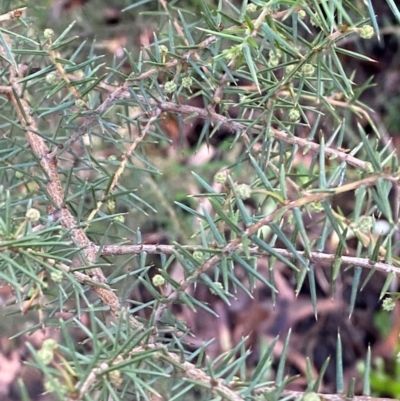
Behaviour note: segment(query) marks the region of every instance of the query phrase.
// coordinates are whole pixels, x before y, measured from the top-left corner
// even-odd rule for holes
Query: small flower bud
[[[203,263],[204,260],[204,256],[203,252],[199,251],[194,251],[193,254],[193,258],[197,261],[201,263]]]
[[[68,392],[68,387],[60,382],[57,378],[53,377],[49,381],[45,381],[44,385],[46,392],[51,393],[55,392],[65,394],[65,396]]]
[[[57,82],[57,77],[54,73],[50,73],[46,75],[46,82],[49,84],[53,84]]]
[[[214,180],[217,184],[218,183],[222,184],[226,182],[228,174],[227,170],[219,170],[214,176]]]
[[[177,87],[177,85],[172,81],[168,81],[167,83],[166,81],[165,88],[165,92],[167,93],[171,93],[175,91],[176,91]]]
[[[116,203],[115,202],[113,199],[108,199],[110,200],[107,200],[106,204],[109,209],[114,210],[115,210]]]
[[[298,15],[298,16],[302,21],[306,16],[307,15],[305,11],[306,10],[299,10]]]
[[[223,289],[223,285],[219,282],[214,282],[214,286],[220,288],[221,290]],[[210,287],[210,291],[213,295],[217,295],[217,293],[214,289]]]
[[[113,370],[108,373],[108,377],[110,381],[110,382],[114,387],[118,387],[122,384],[123,380],[120,370]]]
[[[83,108],[85,106],[85,102],[81,99],[76,99],[75,104],[75,106],[79,108]]]
[[[23,178],[25,174],[24,173],[20,171],[16,171],[15,175],[17,179],[21,179]]]
[[[247,4],[246,11],[248,13],[252,13],[256,12],[258,7],[257,6],[256,4],[250,3],[251,4]]]
[[[107,160],[110,161],[116,161],[117,159],[118,158],[114,155],[109,155],[111,156],[108,156]]]
[[[311,15],[311,17],[310,21],[311,25],[315,26],[319,26],[320,24],[319,17],[317,13],[315,13]]]
[[[288,65],[285,69],[285,74],[288,75],[295,69],[296,65],[292,64],[290,65]]]
[[[189,76],[187,76],[182,78],[182,86],[185,88],[191,88],[193,84],[193,79]]]
[[[300,111],[296,108],[294,108],[290,110],[289,115],[289,120],[293,122],[298,121],[300,118]]]
[[[164,54],[167,54],[169,50],[167,46],[163,45],[159,45],[159,48],[158,46],[160,53]]]
[[[302,68],[302,71],[305,76],[310,76],[314,75],[315,69],[315,67],[311,64],[306,63]]]
[[[114,222],[115,221],[119,223],[124,223],[125,221],[125,217],[122,215],[118,215],[120,216],[115,216],[114,218]]]
[[[372,26],[368,25],[365,25],[357,30],[361,38],[366,39],[371,39],[374,35],[374,30]]]
[[[241,45],[235,45],[230,48],[222,51],[223,56],[228,60],[232,60],[242,55],[243,54],[243,50]]]
[[[53,360],[54,356],[54,349],[57,348],[57,344],[55,340],[53,339],[46,339],[43,343],[42,347],[37,353],[38,358],[46,365],[50,364]]]
[[[269,66],[271,67],[275,67],[279,65],[280,59],[282,55],[282,52],[278,49],[274,49],[276,50],[270,50],[269,55]]]
[[[389,312],[393,310],[395,306],[395,303],[393,299],[389,297],[388,297],[384,299],[382,303],[382,309]]]
[[[58,346],[58,345],[57,341],[52,338],[47,338],[49,339],[45,339],[43,343],[42,348],[45,347],[45,348],[53,350],[57,348]]]
[[[165,281],[164,277],[162,276],[163,275],[157,274],[152,278],[152,282],[155,287],[159,287],[163,285],[164,285]]]
[[[324,210],[324,208],[322,204],[318,201],[314,202],[313,201],[310,205],[312,210],[316,212],[316,213],[323,212]]]
[[[370,233],[374,223],[373,218],[372,216],[361,216],[357,223],[359,230],[363,233]]]
[[[249,185],[245,184],[240,184],[236,186],[235,190],[237,194],[238,198],[245,200],[251,197],[251,189]]]
[[[55,272],[51,272],[50,275],[51,279],[55,282],[57,283],[61,283],[62,282],[63,274],[61,271],[57,271]]]
[[[27,210],[25,217],[29,220],[35,222],[39,220],[40,218],[40,213],[37,209],[33,208],[31,208]]]
[[[46,28],[48,29],[45,29],[43,33],[45,38],[47,39],[51,38],[54,34],[54,31],[52,29]]]

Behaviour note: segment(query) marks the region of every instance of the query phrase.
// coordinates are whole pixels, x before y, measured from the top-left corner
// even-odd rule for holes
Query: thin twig
[[[168,71],[175,68],[193,57],[198,58],[198,53],[208,48],[213,43],[217,41],[219,37],[215,35],[208,36],[208,38],[196,45],[196,48],[190,50],[178,58],[170,60],[163,65],[162,69],[159,67],[155,67],[137,75],[132,75],[126,80],[124,84],[118,87],[102,83],[98,86],[103,89],[107,88],[107,90],[111,92],[101,105],[100,104],[93,113],[85,118],[85,122],[81,126],[64,145],[63,152],[70,147],[78,138],[86,133],[94,126],[98,123],[98,117],[108,110],[120,99],[130,97],[129,88],[137,82],[144,81],[159,73],[162,71]],[[272,18],[277,19],[282,19],[288,14],[289,10],[284,10],[271,15]],[[237,29],[237,26],[233,26],[226,29],[227,32]],[[144,104],[149,100],[147,98]]]
[[[245,124],[234,121],[211,110],[207,110],[187,105],[182,105],[169,102],[162,102],[158,103],[154,100],[150,100],[150,104],[155,107],[157,107],[166,112],[184,115],[196,115],[196,117],[206,120],[210,120],[214,125],[218,125],[234,133],[237,132],[244,132],[258,134],[265,128],[261,126],[258,126],[248,129]],[[278,129],[271,128],[272,136],[274,138],[290,144],[296,145],[302,148],[307,148],[316,153],[320,153],[320,145],[309,140],[290,135]],[[332,156],[339,160],[347,163],[364,171],[367,167],[367,163],[351,155],[333,148],[325,147],[325,154],[327,158]]]
[[[95,210],[94,208],[88,217],[86,221],[91,221],[98,212],[105,201],[106,197],[111,193],[117,184],[120,178],[124,171],[130,155],[134,152],[138,144],[143,140],[146,135],[152,124],[159,116],[161,112],[160,110],[156,109],[153,113],[152,117],[148,121],[146,125],[142,130],[140,135],[137,136],[126,152],[121,156],[122,160],[119,167],[114,175],[113,181],[112,182],[106,193],[103,194],[102,198],[98,201]]]
[[[47,178],[47,182],[46,186],[53,208],[58,216],[58,221],[65,229],[69,231],[72,238],[78,247],[82,249],[84,258],[90,265],[94,265],[97,259],[97,248],[89,239],[83,230],[79,227],[75,218],[70,211],[65,205],[64,193],[58,171],[56,152],[51,152],[43,136],[37,134],[40,130],[32,114],[29,104],[23,96],[22,85],[17,83],[19,78],[23,77],[16,67],[10,66],[10,86],[0,86],[0,92],[8,97],[13,106],[21,125],[25,131],[25,136],[29,144],[31,149],[43,170]],[[105,304],[109,306],[111,312],[117,319],[123,311],[119,300],[114,291],[104,288],[103,284],[106,280],[101,268],[96,268],[87,269],[86,273],[95,284],[90,286],[91,288]],[[130,320],[133,326],[140,327],[144,326],[134,317],[130,315]],[[4,49],[0,47],[0,53],[4,54]],[[78,274],[77,277],[78,281],[82,279]]]
[[[84,231],[78,226],[75,218],[65,205],[64,194],[58,172],[56,151],[51,152],[43,136],[37,134],[39,130],[38,126],[32,115],[29,105],[22,95],[22,85],[17,83],[18,79],[22,77],[17,69],[10,66],[10,86],[0,86],[0,92],[8,97],[14,108],[21,125],[25,131],[25,135],[30,147],[47,177],[46,187],[54,209],[53,214],[57,216],[57,222],[69,231],[74,241],[83,251],[85,258],[89,264],[95,264],[98,254],[98,247],[89,239]],[[207,384],[210,391],[227,399],[235,401],[243,400],[238,394],[225,385],[223,379],[215,379],[209,376],[205,372],[189,362],[181,361],[179,356],[167,350],[162,344],[152,342],[154,336],[148,336],[150,343],[143,347],[138,347],[135,352],[141,352],[151,348],[162,348],[161,358],[170,363],[187,378],[200,381]],[[87,283],[96,294],[109,308],[114,317],[119,318],[125,311],[115,293],[105,284],[106,280],[104,274],[100,268],[86,269],[86,274],[79,272],[72,272],[78,282]],[[103,365],[93,370],[82,387],[83,391],[78,395],[82,399],[102,370],[107,365]],[[160,110],[156,110],[146,126],[142,135],[135,140],[131,147],[132,152],[149,128],[151,124],[160,114]],[[133,315],[129,315],[129,321],[133,327],[142,328],[144,327]],[[70,268],[64,264],[56,264],[60,269],[66,273],[70,272]],[[0,53],[5,49],[0,48]],[[78,399],[75,394],[74,400]]]
[[[315,398],[320,400],[333,401],[394,401],[394,399],[388,398],[370,397],[372,396],[362,395],[350,397],[344,394],[335,394],[315,393]],[[310,392],[305,392],[290,390],[284,390],[281,395],[287,397],[291,396],[291,399],[297,400],[304,399],[306,394],[310,394]],[[256,394],[272,393],[276,391],[276,388],[272,387],[261,387],[254,390]]]
[[[172,245],[151,245],[142,244],[138,245],[106,245],[100,248],[100,253],[104,256],[110,256],[136,254],[144,252],[148,254],[162,254],[169,255],[174,254],[182,248],[190,252],[200,251],[206,253],[223,254],[223,248],[216,248],[208,249],[201,246],[195,245],[180,247],[176,247]],[[340,258],[342,264],[347,266],[352,265],[375,270],[386,273],[394,273],[400,277],[400,268],[388,263],[382,262],[376,262],[372,261],[368,258],[341,255]],[[331,263],[338,259],[335,254],[331,254],[319,252],[311,252],[309,255],[307,252],[298,250],[297,253],[312,262]],[[250,255],[263,256],[270,256],[270,253],[262,250],[258,247],[250,247],[246,250]],[[286,249],[280,248],[273,248],[274,252],[287,258],[291,258],[295,256],[293,253]],[[245,252],[240,244],[234,251],[238,253]]]
[[[211,121],[212,123],[228,130],[234,133],[238,132],[245,133],[259,134],[265,127],[257,126],[248,129],[246,125],[236,121],[217,113],[211,109],[200,108],[188,105],[178,104],[172,102],[158,101],[154,99],[146,98],[137,94],[137,98],[142,105],[148,104],[152,107],[158,108],[164,112],[182,115],[194,115],[198,118]],[[294,136],[277,129],[271,128],[271,136],[276,139],[291,144],[296,145],[302,148],[306,148],[315,153],[320,153],[320,145],[307,139]],[[334,148],[326,147],[324,149],[326,157],[333,157],[363,171],[367,169],[368,163],[349,154]],[[114,99],[114,101],[122,99],[131,98],[131,93],[127,90],[122,90],[118,92],[119,99]],[[113,86],[103,84],[101,87],[108,90],[113,90]]]
[[[164,361],[172,365],[177,373],[190,380],[197,382],[201,382],[204,387],[208,389],[217,396],[222,396],[223,399],[234,401],[242,401],[243,399],[239,394],[228,386],[222,378],[213,378],[209,376],[203,371],[190,362],[182,361],[179,356],[168,351],[166,347],[160,344],[147,344],[149,345],[136,347],[129,353],[127,357],[123,359],[119,356],[120,360],[116,360],[113,364],[101,363],[99,367],[94,367],[80,388],[78,399],[82,398],[99,379],[99,376],[103,375],[105,371],[121,362],[122,363],[126,362],[130,358],[143,353],[149,354],[149,350],[153,350],[149,357]]]
[[[155,312],[155,322],[159,321],[170,303],[174,302],[179,298],[180,294],[185,292],[191,284],[197,280],[202,274],[209,270],[222,260],[223,255],[229,255],[241,246],[244,237],[249,239],[259,231],[263,227],[273,222],[275,218],[280,217],[284,214],[292,210],[313,202],[319,202],[330,196],[351,191],[362,186],[374,186],[379,179],[386,179],[398,183],[399,177],[391,174],[378,174],[336,188],[332,191],[308,194],[306,196],[290,202],[277,209],[268,215],[262,218],[256,223],[249,226],[244,230],[242,234],[223,247],[220,251],[220,253],[213,256],[206,261],[198,268],[174,290],[168,295],[163,303],[159,305]],[[391,265],[381,266],[387,271],[393,271]],[[369,260],[368,265],[372,266]],[[400,270],[395,273],[399,274]]]
[[[64,81],[68,89],[75,99],[80,101],[82,106],[86,109],[90,109],[89,108],[86,103],[82,98],[80,94],[76,88],[71,83],[71,81],[62,64],[58,60],[57,62],[58,54],[52,47],[53,44],[51,36],[48,39],[49,43],[47,47],[49,56],[50,59],[55,66],[58,72]]]

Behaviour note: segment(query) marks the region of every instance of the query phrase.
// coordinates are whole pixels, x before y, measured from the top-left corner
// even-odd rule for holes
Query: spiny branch
[[[47,179],[46,187],[54,212],[58,217],[58,221],[65,229],[70,231],[72,238],[78,247],[82,248],[83,258],[90,265],[95,265],[97,257],[97,248],[89,239],[83,229],[79,227],[75,218],[70,211],[65,205],[64,193],[58,171],[56,151],[51,152],[43,136],[36,134],[40,132],[38,125],[33,117],[28,103],[23,96],[22,85],[17,83],[18,79],[22,77],[21,73],[18,68],[10,67],[10,86],[0,86],[0,92],[8,97],[12,104],[22,127],[25,131],[25,136],[29,144],[32,151],[39,162]],[[112,314],[117,317],[121,314],[122,308],[118,298],[112,290],[107,289],[102,285],[106,280],[101,268],[92,268],[85,271],[91,281],[98,283],[100,285],[91,285],[92,289],[106,305],[108,305]],[[130,316],[131,323],[136,327],[143,326],[132,316]],[[76,276],[78,281],[82,280],[82,277]],[[4,49],[1,48],[0,52],[4,55]]]
[[[145,98],[141,95],[136,95],[142,107],[146,104],[154,108],[157,108],[164,112],[185,116],[195,116],[204,120],[208,120],[215,126],[217,125],[233,133],[240,132],[243,136],[247,133],[254,134],[261,134],[264,128],[260,125],[249,128],[243,123],[235,121],[216,112],[210,108],[206,109],[197,107],[159,100],[149,98]],[[315,153],[319,153],[321,149],[320,145],[310,140],[294,136],[277,129],[271,128],[270,135],[274,138],[289,144],[296,145],[302,148],[306,148]],[[366,162],[340,150],[325,146],[324,150],[326,158],[333,157],[338,160],[346,163],[358,169],[363,171],[367,170],[369,164]],[[107,108],[119,100],[133,98],[128,89],[122,86],[115,90],[115,87],[105,84],[100,84],[101,88],[112,92],[103,104],[107,103]],[[76,134],[72,136],[70,141],[76,140],[79,136],[79,132],[87,130],[94,125],[93,116],[90,116]]]
[[[98,250],[102,255],[107,256],[138,254],[145,252],[148,254],[161,254],[170,255],[179,252],[179,248],[172,245],[153,245],[142,244],[138,245],[106,245]],[[369,269],[374,269],[386,273],[394,273],[400,277],[400,268],[388,263],[370,260],[369,258],[356,257],[343,255],[339,258],[342,264],[347,266],[351,265],[358,266]],[[331,263],[338,259],[336,255],[322,252],[313,252],[309,253],[298,250],[297,253],[312,262]],[[190,252],[200,251],[206,253],[214,253],[217,255],[223,253],[223,249],[218,249],[214,248],[210,249],[200,246],[195,245],[191,246],[184,246],[183,248]],[[269,252],[264,251],[257,247],[250,247],[246,250],[250,255],[257,256],[271,256]],[[286,249],[280,248],[273,248],[274,252],[288,258],[292,258],[296,255]],[[234,251],[241,253],[245,253],[241,245]]]
[[[221,261],[223,255],[229,255],[238,249],[242,244],[244,236],[249,239],[259,231],[263,227],[273,222],[276,218],[280,217],[294,209],[313,202],[319,202],[329,196],[335,194],[343,193],[354,190],[362,185],[367,187],[375,185],[379,179],[388,179],[398,184],[399,177],[391,174],[380,174],[372,176],[335,188],[334,192],[327,191],[326,193],[315,193],[309,194],[301,198],[289,202],[253,224],[249,226],[236,238],[220,249],[220,253],[213,256],[208,259],[199,267],[185,280],[181,283],[179,287],[172,291],[166,298],[165,302],[159,305],[155,313],[155,321],[159,321],[168,305],[178,299],[181,293],[185,292],[191,284],[197,280],[200,276]],[[384,271],[392,271],[396,269],[395,273],[400,274],[399,270],[390,265],[381,266]],[[373,267],[373,263],[365,261],[366,266]]]
[[[214,394],[228,400],[235,401],[243,401],[243,398],[226,384],[224,380],[220,378],[212,378],[203,371],[190,362],[184,361],[182,362],[179,356],[168,351],[165,346],[158,344],[147,344],[149,345],[136,347],[130,352],[126,358],[118,357],[113,364],[102,363],[97,367],[92,370],[80,387],[79,395],[78,399],[82,398],[99,379],[110,366],[116,367],[120,363],[125,363],[131,357],[145,353],[150,358],[160,360],[169,364],[175,368],[176,373],[183,376],[184,378],[202,383],[204,387],[208,389]],[[152,351],[149,356],[149,350],[154,350]]]

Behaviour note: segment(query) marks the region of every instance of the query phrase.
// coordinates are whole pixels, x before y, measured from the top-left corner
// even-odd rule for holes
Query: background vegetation
[[[398,111],[398,11],[394,2],[331,1],[122,1],[118,2],[53,0],[28,6],[15,1],[2,3],[0,35],[1,60],[0,113],[0,271],[3,312],[0,347],[0,394],[4,400],[176,400],[320,398],[334,399],[367,395],[399,397],[397,352],[400,321],[396,290],[399,271],[398,200],[399,174],[397,151]]]

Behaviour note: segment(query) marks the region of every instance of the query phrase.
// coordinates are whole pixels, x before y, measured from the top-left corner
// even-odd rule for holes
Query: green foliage
[[[394,364],[394,371],[389,373],[385,371],[383,359],[378,359],[376,360],[374,368],[371,373],[371,387],[373,391],[377,394],[381,394],[383,393],[390,397],[397,398],[400,396],[399,378],[400,378],[400,366],[397,358]]]
[[[337,1],[256,1],[199,3],[200,14],[189,11],[179,2],[129,2],[125,11],[145,10],[141,18],[157,18],[159,29],[148,44],[135,53],[122,48],[121,57],[106,62],[94,43],[80,41],[72,23],[61,32],[49,30],[38,31],[29,11],[3,18],[0,33],[2,83],[0,87],[0,279],[14,289],[6,309],[9,314],[29,313],[35,323],[15,329],[12,335],[30,334],[46,327],[58,327],[63,335],[58,343],[47,339],[39,350],[29,345],[33,365],[43,373],[45,389],[59,399],[108,400],[279,399],[293,378],[286,375],[285,365],[290,343],[290,332],[285,340],[275,376],[270,371],[275,341],[265,346],[254,369],[248,369],[245,338],[212,359],[207,355],[210,340],[191,349],[191,328],[172,312],[182,309],[219,316],[213,305],[197,296],[196,289],[204,285],[221,304],[230,305],[241,291],[249,297],[261,286],[269,289],[273,304],[279,296],[275,276],[282,265],[290,271],[296,296],[308,280],[311,302],[317,315],[316,272],[325,263],[332,295],[344,266],[355,270],[348,313],[352,315],[364,269],[387,273],[381,296],[388,290],[399,269],[398,243],[392,240],[397,227],[398,207],[392,201],[398,194],[399,177],[398,160],[390,143],[384,145],[367,106],[359,99],[362,92],[370,87],[370,81],[356,87],[354,72],[345,70],[344,56],[372,62],[369,57],[343,44],[355,42],[359,46],[380,29],[371,2]],[[143,231],[154,222],[158,213],[171,245],[145,243]],[[339,336],[336,360],[338,393],[344,392],[341,340]],[[334,207],[333,196],[355,194],[350,212]],[[324,376],[313,377],[310,360],[307,364],[308,391],[317,392]],[[212,148],[223,156],[218,160],[195,163],[196,156]],[[191,126],[199,128],[192,148],[188,147]],[[349,257],[348,238],[356,240],[355,253]],[[387,220],[385,231],[376,229],[378,217]],[[305,217],[312,216],[316,229],[312,235]],[[387,1],[396,19],[400,16],[393,1]],[[147,293],[147,299],[133,299],[133,293]],[[370,385],[368,376],[364,380],[364,393],[368,395]],[[264,257],[269,267],[263,270],[258,262]],[[85,333],[77,342],[76,332]],[[370,368],[370,352],[366,364]]]

